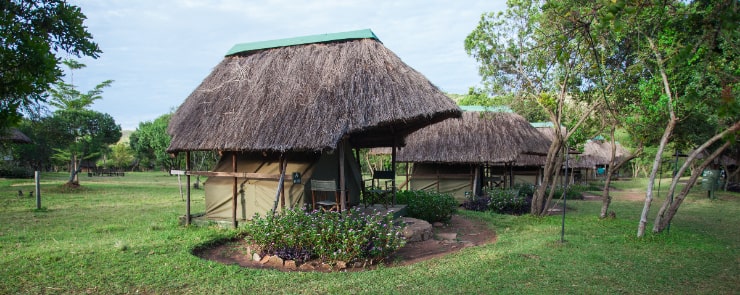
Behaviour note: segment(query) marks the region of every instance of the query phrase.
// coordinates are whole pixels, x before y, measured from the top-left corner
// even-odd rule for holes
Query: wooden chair
[[[341,211],[340,200],[340,192],[337,188],[335,180],[316,180],[312,179],[310,183],[311,184],[312,204],[312,209],[315,210],[319,209],[323,211]]]

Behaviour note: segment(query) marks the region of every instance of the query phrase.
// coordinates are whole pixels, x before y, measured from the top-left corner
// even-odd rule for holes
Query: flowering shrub
[[[397,202],[401,204],[406,204],[409,217],[425,220],[431,223],[436,222],[448,222],[456,211],[458,204],[456,200],[451,195],[447,194],[433,192],[420,190],[414,191],[401,191],[397,193]]]
[[[519,195],[519,190],[507,190],[494,188],[487,191],[490,201],[489,208],[496,213],[518,215],[523,214],[529,211],[529,206],[525,197]]]
[[[381,261],[405,245],[402,235],[402,227],[393,225],[393,213],[383,214],[377,212],[370,214],[364,214],[355,209],[350,210],[343,213],[314,211],[308,212],[298,209],[288,209],[279,214],[262,217],[256,215],[251,223],[247,224],[244,230],[248,241],[261,247],[263,254],[276,255],[284,259],[289,259],[301,262],[317,258],[323,261],[366,262]]]

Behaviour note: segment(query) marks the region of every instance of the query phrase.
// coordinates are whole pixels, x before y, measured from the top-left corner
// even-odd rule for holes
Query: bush
[[[25,168],[17,167],[4,167],[0,168],[0,177],[5,178],[32,178],[34,177],[34,173],[30,170]]]
[[[467,210],[479,211],[481,212],[490,210],[491,198],[488,196],[478,196],[472,195],[467,197],[466,201],[461,206]]]
[[[397,193],[397,202],[401,204],[406,204],[409,217],[421,219],[431,223],[438,222],[449,222],[452,216],[456,211],[458,204],[454,197],[448,194],[419,190],[415,191],[401,191]]]
[[[333,261],[356,262],[370,262],[381,261],[405,245],[402,235],[402,227],[393,225],[393,215],[376,213],[372,214],[364,214],[355,209],[349,210],[344,213],[315,211],[307,212],[297,209],[293,209],[274,216],[270,215],[264,217],[256,216],[244,229],[247,241],[255,244],[261,248],[263,254],[276,255],[282,258],[304,262],[311,259],[320,259],[325,262]]]
[[[582,192],[588,191],[599,190],[599,188],[594,186],[588,185],[573,184],[568,186],[567,189],[566,198],[569,200],[583,200]],[[557,186],[555,192],[555,196],[554,194],[553,199],[558,199],[562,198],[563,192],[563,186]],[[549,193],[549,189],[548,191],[547,193]]]
[[[529,205],[526,197],[520,196],[519,190],[510,190],[493,188],[495,189],[489,189],[487,193],[490,198],[490,209],[494,212],[502,214],[508,214],[519,215],[527,213],[529,210]]]

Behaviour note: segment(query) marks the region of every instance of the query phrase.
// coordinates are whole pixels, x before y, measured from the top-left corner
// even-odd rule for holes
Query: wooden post
[[[191,177],[189,173],[190,172],[191,168],[191,162],[190,151],[186,151],[186,170],[188,173],[186,173],[186,187],[187,185],[186,192],[186,225],[190,225],[191,223],[191,191],[190,187],[191,183]],[[180,176],[181,175],[178,175],[178,180]]]
[[[40,171],[35,171],[35,180],[36,200],[36,208],[37,210],[41,210],[41,200],[40,181]]]
[[[284,162],[281,166],[280,190],[281,192],[280,196],[281,200],[281,209],[284,210],[285,208],[285,190],[284,186],[285,182],[284,177],[286,173],[287,164],[287,160],[283,157],[282,161]]]
[[[392,164],[393,178],[391,182],[392,186],[392,206],[395,206],[396,202],[396,152],[397,140],[394,133],[392,134],[393,138],[392,155],[391,153],[392,159]]]
[[[347,209],[346,193],[345,172],[345,146],[346,138],[344,138],[340,141],[339,152],[339,172],[340,198],[340,202],[341,212]]]
[[[513,189],[514,185],[513,167],[513,162],[511,162],[507,165],[509,165],[509,189]]]
[[[234,228],[238,228],[237,217],[237,186],[238,178],[234,176],[233,180],[232,195],[232,223]],[[232,170],[235,174],[237,171],[237,157],[236,152],[232,152]]]
[[[481,186],[480,183],[481,174],[480,169],[480,165],[476,165],[474,169],[473,182],[473,197],[479,196],[480,194],[479,187]]]

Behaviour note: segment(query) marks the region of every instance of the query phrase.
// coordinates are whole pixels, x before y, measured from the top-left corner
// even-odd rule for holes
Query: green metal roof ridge
[[[470,106],[459,106],[463,111],[474,112],[496,112],[509,113],[513,113],[513,111],[510,107],[506,106],[484,106],[472,105]]]
[[[237,44],[232,47],[226,54],[226,56],[233,55],[239,53],[257,50],[306,44],[328,42],[335,41],[359,39],[366,39],[368,38],[380,41],[374,33],[369,29],[364,29],[362,30],[348,31],[344,32],[321,34],[271,40]]]

